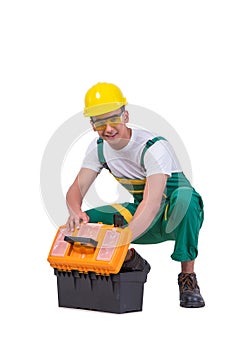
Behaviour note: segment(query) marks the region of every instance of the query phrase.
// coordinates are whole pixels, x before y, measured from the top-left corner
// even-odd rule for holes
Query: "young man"
[[[180,292],[180,306],[187,307],[201,307],[205,305],[199,289],[194,271],[194,262],[198,252],[197,248],[199,231],[203,221],[203,206],[201,197],[195,190],[183,174],[181,167],[171,146],[167,140],[146,130],[132,129],[127,126],[129,119],[129,114],[125,107],[127,102],[121,91],[117,86],[107,83],[98,83],[86,92],[84,115],[89,118],[94,131],[100,136],[90,144],[81,168],[74,182],[68,190],[66,199],[70,215],[66,225],[72,230],[82,222],[102,222],[106,224],[113,224],[113,215],[120,213],[124,218],[124,222],[132,231],[132,242],[138,244],[152,244],[170,240],[175,240],[174,252],[171,256],[173,260],[181,262],[181,272],[178,276],[178,281]],[[107,168],[119,183],[125,187],[134,197],[134,203],[130,202],[99,207],[86,211],[82,211],[82,201],[89,188],[103,167]],[[134,249],[129,249],[121,270],[140,270],[150,266]]]

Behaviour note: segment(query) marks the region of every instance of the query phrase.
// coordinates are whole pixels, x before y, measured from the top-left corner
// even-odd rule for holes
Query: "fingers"
[[[84,212],[83,211],[80,217],[81,221],[85,224],[89,222],[89,216]]]
[[[70,215],[66,223],[66,227],[67,227],[69,231],[73,232],[75,229],[80,227],[80,223],[83,222],[85,224],[89,222],[89,217],[85,212],[81,212],[79,215],[73,216],[75,215]]]
[[[73,231],[74,230],[74,226],[73,219],[70,217],[69,217],[66,223],[66,228],[67,226],[68,231]]]
[[[76,227],[79,227],[79,220],[76,220],[78,219],[72,216],[69,216],[68,221],[67,219],[66,225],[67,229],[72,232],[74,231]]]

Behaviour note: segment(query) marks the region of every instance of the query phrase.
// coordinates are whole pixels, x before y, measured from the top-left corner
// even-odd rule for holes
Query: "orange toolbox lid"
[[[115,225],[105,225],[101,223],[95,224],[89,223],[87,224],[81,224],[80,228],[72,232],[68,230],[66,225],[59,227],[49,253],[48,260],[51,266],[56,269],[66,271],[77,270],[86,273],[90,271],[103,275],[116,274],[120,271],[122,265],[132,238],[132,231],[128,228],[113,227]]]

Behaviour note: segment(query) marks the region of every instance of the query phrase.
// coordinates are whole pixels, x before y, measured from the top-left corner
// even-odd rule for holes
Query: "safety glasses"
[[[110,127],[114,127],[119,124],[122,123],[122,116],[124,112],[119,113],[121,114],[113,115],[113,116],[100,119],[96,119],[96,121],[92,116],[91,118],[91,122],[94,128],[98,131],[106,130],[105,129],[108,123],[108,125],[112,126]]]

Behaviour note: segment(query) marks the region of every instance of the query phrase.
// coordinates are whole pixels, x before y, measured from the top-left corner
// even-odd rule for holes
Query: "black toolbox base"
[[[93,310],[116,313],[121,313],[137,311],[141,311],[143,302],[144,284],[147,279],[147,273],[143,271],[121,272],[117,274],[113,274],[109,276],[97,275],[93,272],[86,273],[81,273],[78,271],[65,272],[54,269],[54,272],[57,277],[58,302],[60,307],[77,308]]]

